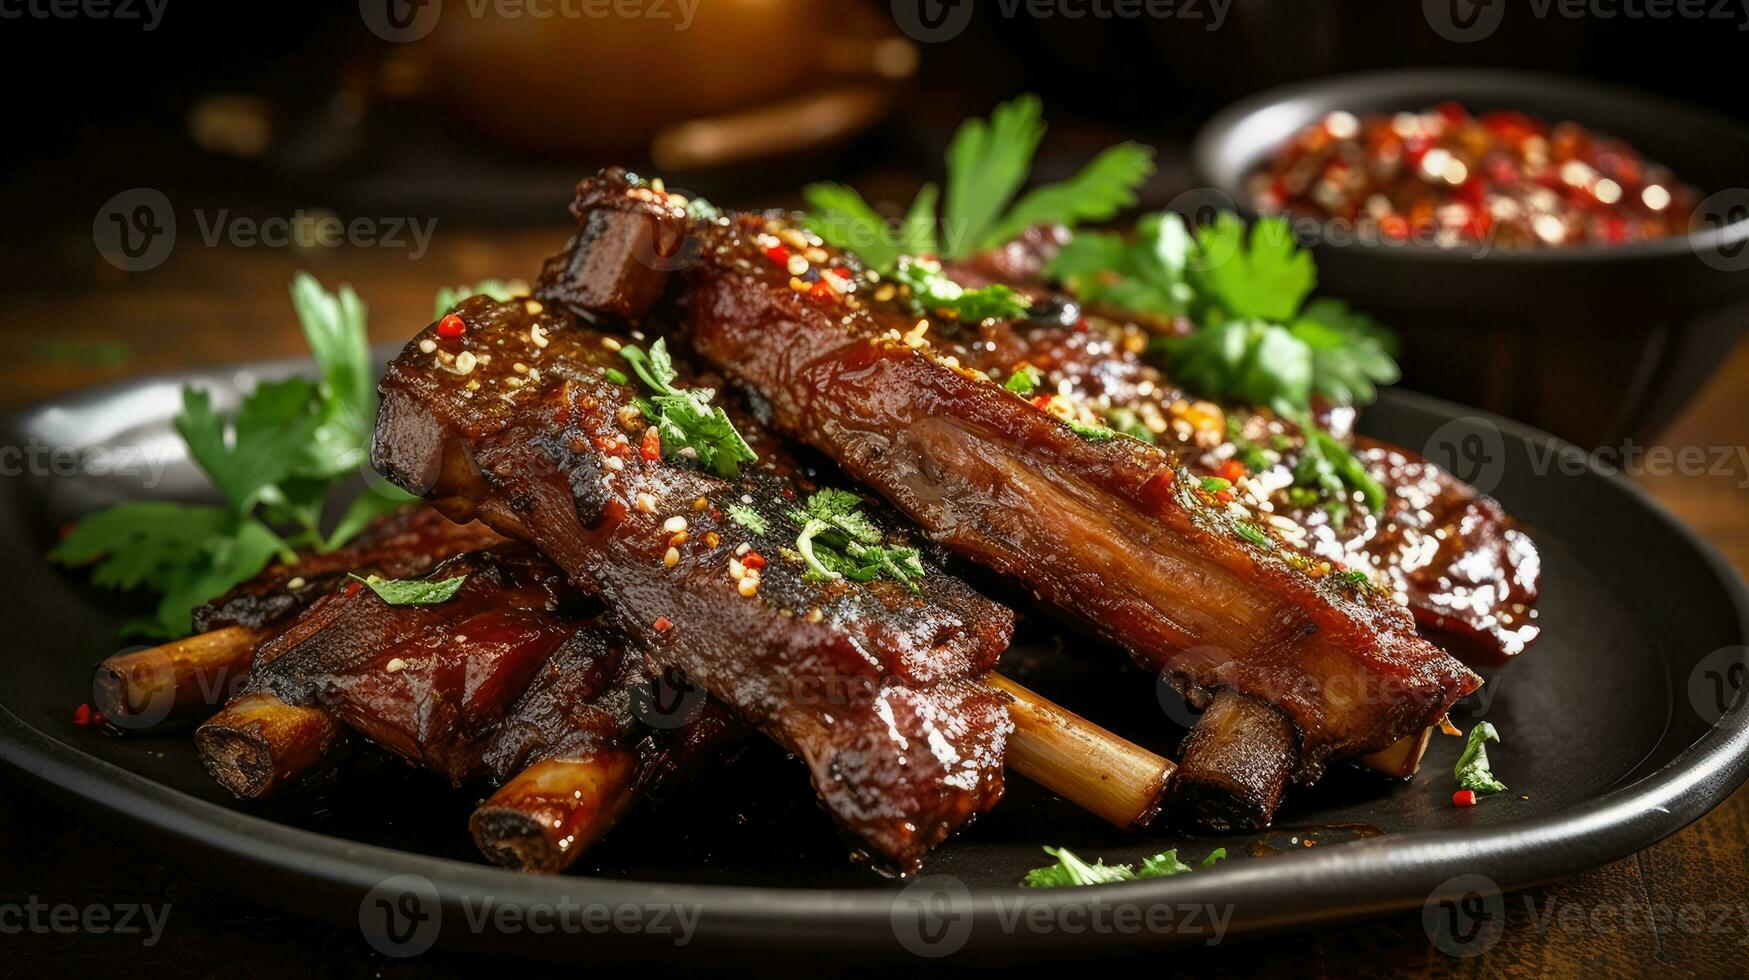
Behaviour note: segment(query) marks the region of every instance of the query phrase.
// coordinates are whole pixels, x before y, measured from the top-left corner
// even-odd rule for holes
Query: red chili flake
[[[1219,478],[1224,479],[1231,483],[1235,483],[1248,474],[1246,466],[1240,461],[1236,459],[1229,459],[1222,464],[1216,474]]]
[[[1224,489],[1214,493],[1215,499],[1222,503],[1231,503],[1235,499],[1235,495],[1231,489]]]
[[[93,717],[95,713],[88,703],[82,703],[74,710],[73,717],[73,721],[76,725],[85,726],[89,725],[93,723]]]
[[[852,277],[852,273],[850,269],[843,267],[834,267],[829,270],[830,273],[841,279],[848,280]]]
[[[1090,326],[1088,322],[1084,317],[1076,322],[1075,329],[1079,332],[1087,332],[1090,330]]]
[[[653,461],[660,459],[661,453],[660,436],[654,427],[650,427],[645,432],[641,441],[639,451],[642,458],[646,460]]]
[[[1031,403],[1033,406],[1042,410],[1048,409],[1051,402],[1051,396],[1045,395],[1033,397]]]
[[[763,569],[767,563],[766,559],[759,553],[755,551],[750,551],[740,558],[744,567],[755,570]]]
[[[1474,806],[1477,802],[1475,791],[1464,789],[1455,792],[1452,797],[1452,801],[1455,806],[1464,807]]]
[[[436,328],[437,336],[447,339],[455,339],[464,336],[466,329],[465,321],[457,314],[451,313],[444,316],[439,322]]]
[[[1379,222],[1380,231],[1388,238],[1400,241],[1408,240],[1411,234],[1411,228],[1408,221],[1403,216],[1395,214],[1388,214],[1381,218]]]
[[[835,301],[839,294],[823,280],[815,283],[809,290],[809,295],[812,300],[818,303],[829,303]]]
[[[785,247],[781,245],[777,245],[764,250],[764,254],[770,261],[779,266],[787,267],[788,262],[791,255],[790,251]]]
[[[667,617],[663,616],[657,618],[653,624],[653,628],[658,632],[665,632],[672,628],[673,624]]]

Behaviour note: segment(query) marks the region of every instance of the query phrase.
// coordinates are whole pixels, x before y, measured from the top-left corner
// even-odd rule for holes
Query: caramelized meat
[[[776,428],[825,452],[954,551],[1021,583],[1170,678],[1199,704],[1226,687],[1274,706],[1292,721],[1300,737],[1296,776],[1314,780],[1330,758],[1375,751],[1430,725],[1481,680],[1416,634],[1411,616],[1379,588],[1334,574],[1240,521],[1157,447],[1133,438],[1091,438],[931,348],[914,315],[874,289],[862,289],[854,260],[823,247],[780,217],[734,216],[692,227],[697,259],[681,265],[677,294],[689,343],[698,354],[755,394]],[[548,273],[624,267],[627,263],[596,253],[644,235],[667,241],[686,219],[672,203],[610,172],[579,187],[580,234]],[[626,314],[627,309],[590,308],[576,297],[622,293],[606,286],[543,281],[540,294],[587,316]],[[809,258],[814,285],[769,258],[779,245]]]
[[[533,302],[498,303],[477,296],[456,309],[468,327],[464,337],[444,339],[428,328],[412,341],[386,373],[373,457],[377,469],[459,521],[475,519],[541,549],[579,585],[606,601],[609,619],[660,667],[679,671],[805,760],[829,813],[901,871],[915,868],[927,849],[999,798],[1008,721],[999,699],[977,681],[1006,647],[1013,615],[929,563],[915,587],[887,579],[862,582],[807,573],[791,511],[802,503],[793,472],[770,458],[729,480],[655,451],[660,439],[642,414],[617,340]]]
[[[257,629],[280,624],[347,581],[347,572],[393,579],[422,575],[444,559],[503,542],[502,538],[481,524],[456,524],[429,508],[416,506],[376,520],[343,547],[326,553],[302,552],[297,563],[272,562],[258,576],[194,610],[194,629],[200,633],[231,626],[243,626]]]

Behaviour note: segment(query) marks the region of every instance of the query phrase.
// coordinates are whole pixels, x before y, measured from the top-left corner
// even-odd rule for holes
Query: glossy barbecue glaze
[[[1289,715],[1301,737],[1297,776],[1315,780],[1328,759],[1378,749],[1430,725],[1480,680],[1415,633],[1412,618],[1382,590],[1353,582],[1274,542],[1250,543],[1229,515],[1155,447],[1128,437],[1093,442],[929,344],[928,328],[862,275],[853,260],[820,245],[779,217],[745,215],[693,226],[697,258],[681,264],[679,295],[689,342],[713,365],[761,396],[775,426],[828,453],[854,477],[877,489],[939,542],[1022,583],[1171,678],[1199,702],[1224,687],[1252,695]],[[624,266],[610,257],[575,254],[621,247],[640,228],[674,222],[674,213],[612,171],[579,187],[580,232],[569,257],[549,264],[549,271]],[[543,282],[541,293],[556,302],[618,292],[608,287]],[[809,259],[812,282],[772,259],[778,247]],[[581,308],[582,315],[623,314],[626,310]],[[672,231],[644,232],[652,240],[672,239]]]
[[[792,473],[770,458],[729,481],[645,450],[648,424],[635,406],[636,388],[614,380],[630,366],[618,353],[619,343],[531,300],[499,303],[477,296],[456,309],[468,326],[463,337],[444,340],[428,329],[412,341],[386,374],[373,459],[380,470],[459,521],[474,518],[540,548],[583,588],[602,597],[612,620],[662,667],[678,670],[805,759],[829,812],[881,856],[906,871],[950,831],[994,803],[1001,793],[1003,745],[1010,726],[999,700],[977,681],[1006,647],[1013,616],[931,564],[916,593],[896,581],[813,581],[794,549],[798,528],[787,512],[802,501]],[[758,534],[727,516],[737,504],[758,511],[767,528]],[[755,553],[765,564],[749,580],[746,559]]]

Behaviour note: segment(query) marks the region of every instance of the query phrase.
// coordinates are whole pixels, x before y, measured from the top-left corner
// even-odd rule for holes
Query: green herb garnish
[[[1507,786],[1493,775],[1485,747],[1487,741],[1499,742],[1498,732],[1490,722],[1479,721],[1468,734],[1465,748],[1461,754],[1454,769],[1454,775],[1461,788],[1484,794],[1498,793],[1506,790]]]
[[[1078,436],[1084,440],[1096,443],[1110,441],[1117,438],[1119,433],[1115,430],[1103,424],[1089,423],[1072,418],[1063,420],[1068,427]]]
[[[726,511],[731,521],[757,535],[763,536],[768,533],[768,523],[763,516],[751,508],[742,504],[736,503],[730,505]]]
[[[438,319],[450,312],[463,301],[475,295],[486,295],[499,302],[505,302],[517,296],[526,294],[526,286],[520,283],[513,283],[495,279],[487,279],[471,285],[440,288],[436,296],[433,319]]]
[[[638,399],[639,408],[657,429],[664,454],[670,456],[690,450],[702,465],[725,477],[737,477],[741,463],[756,462],[758,458],[721,408],[711,404],[716,392],[709,388],[678,389],[673,384],[678,376],[663,340],[658,340],[647,352],[635,345],[625,345],[620,351],[640,379],[656,393],[652,397]]]
[[[375,517],[415,499],[392,488],[372,488],[355,497],[332,532],[324,537],[319,524],[332,490],[365,464],[377,403],[368,345],[366,308],[349,286],[330,294],[313,278],[300,272],[289,290],[301,329],[318,367],[318,380],[290,379],[263,383],[247,394],[234,414],[219,413],[208,391],[185,386],[180,410],[173,420],[192,457],[223,497],[223,506],[190,506],[166,502],[127,502],[86,517],[49,554],[50,560],[69,565],[93,565],[92,581],[99,586],[125,589],[148,587],[162,593],[154,615],[126,623],[125,634],[163,638],[187,634],[194,607],[255,576],[272,559],[295,563],[298,549],[330,550],[341,546]]]
[[[1015,368],[1003,385],[1006,390],[1022,397],[1030,397],[1042,382],[1042,374],[1034,367],[1029,364],[1022,363]]]
[[[947,179],[944,197],[933,183],[922,188],[896,227],[852,189],[838,184],[810,184],[803,192],[812,210],[806,226],[832,245],[857,253],[868,266],[889,272],[903,255],[936,255],[951,260],[999,246],[1033,225],[1072,225],[1108,220],[1136,202],[1135,190],[1154,172],[1153,150],[1130,142],[1108,148],[1068,181],[1036,188],[1015,201],[1029,174],[1033,158],[1046,130],[1038,97],[1027,94],[997,107],[989,120],[971,119],[961,124],[946,151]]]
[[[811,494],[803,508],[791,511],[790,516],[800,527],[795,548],[809,568],[805,576],[815,581],[846,578],[856,581],[869,581],[884,576],[903,583],[917,592],[916,581],[926,574],[917,548],[883,545],[883,534],[860,510],[862,498],[845,490],[827,489]]]
[[[1030,305],[1030,300],[1010,287],[998,284],[968,290],[946,275],[937,264],[930,261],[904,256],[899,258],[893,276],[894,281],[909,287],[912,305],[921,314],[931,313],[947,315],[962,322],[975,323],[987,319],[1012,319],[1024,316]]]
[[[625,373],[615,368],[608,367],[603,370],[603,376],[612,383],[620,385],[625,385],[629,383],[629,378]]]
[[[1047,847],[1043,850],[1057,861],[1053,864],[1027,872],[1023,883],[1029,887],[1068,887],[1132,881],[1177,875],[1211,867],[1227,856],[1224,848],[1216,848],[1195,868],[1179,860],[1175,848],[1142,860],[1140,867],[1124,864],[1106,866],[1102,860],[1089,864],[1066,848]]]
[[[387,604],[395,606],[415,606],[440,604],[454,597],[469,576],[465,575],[437,580],[415,579],[396,580],[384,579],[376,575],[362,576],[349,573],[349,577],[367,586]]]
[[[1241,538],[1254,545],[1266,547],[1269,543],[1269,538],[1261,529],[1246,521],[1235,521],[1234,525],[1235,531]]]

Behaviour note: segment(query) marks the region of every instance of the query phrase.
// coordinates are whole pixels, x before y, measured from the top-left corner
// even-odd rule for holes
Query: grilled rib
[[[547,264],[538,295],[584,316],[642,315],[625,298],[657,295],[650,284],[679,270],[676,292],[691,349],[754,394],[776,428],[827,453],[849,473],[885,496],[938,542],[1021,583],[1174,681],[1197,704],[1228,688],[1283,711],[1298,733],[1297,778],[1314,781],[1330,759],[1382,749],[1429,726],[1481,680],[1416,634],[1411,616],[1380,589],[1320,572],[1316,563],[1268,541],[1255,542],[1160,450],[1133,438],[1093,441],[927,346],[910,313],[895,301],[841,291],[829,281],[843,268],[852,282],[862,275],[854,259],[825,248],[781,217],[744,215],[691,224],[677,203],[612,171],[582,184],[573,208],[580,230],[569,249]],[[767,258],[774,244],[785,239],[803,255],[828,289],[816,289]],[[636,280],[636,288],[590,277],[617,274]],[[665,262],[637,261],[651,254],[674,256]]]
[[[455,310],[468,326],[464,338],[443,338],[432,328],[415,337],[387,372],[372,459],[379,471],[458,521],[475,519],[539,548],[579,585],[605,600],[610,620],[661,667],[678,670],[805,760],[828,812],[877,855],[906,872],[953,829],[994,804],[1001,792],[1004,742],[1011,727],[999,699],[978,681],[1007,645],[1013,615],[931,564],[918,595],[897,581],[818,581],[795,554],[794,474],[775,471],[769,459],[728,480],[641,451],[648,420],[641,417],[615,340],[532,302],[499,303],[477,296]],[[757,578],[733,577],[731,562],[751,550],[766,562]],[[728,517],[740,506],[758,513],[757,530]]]

